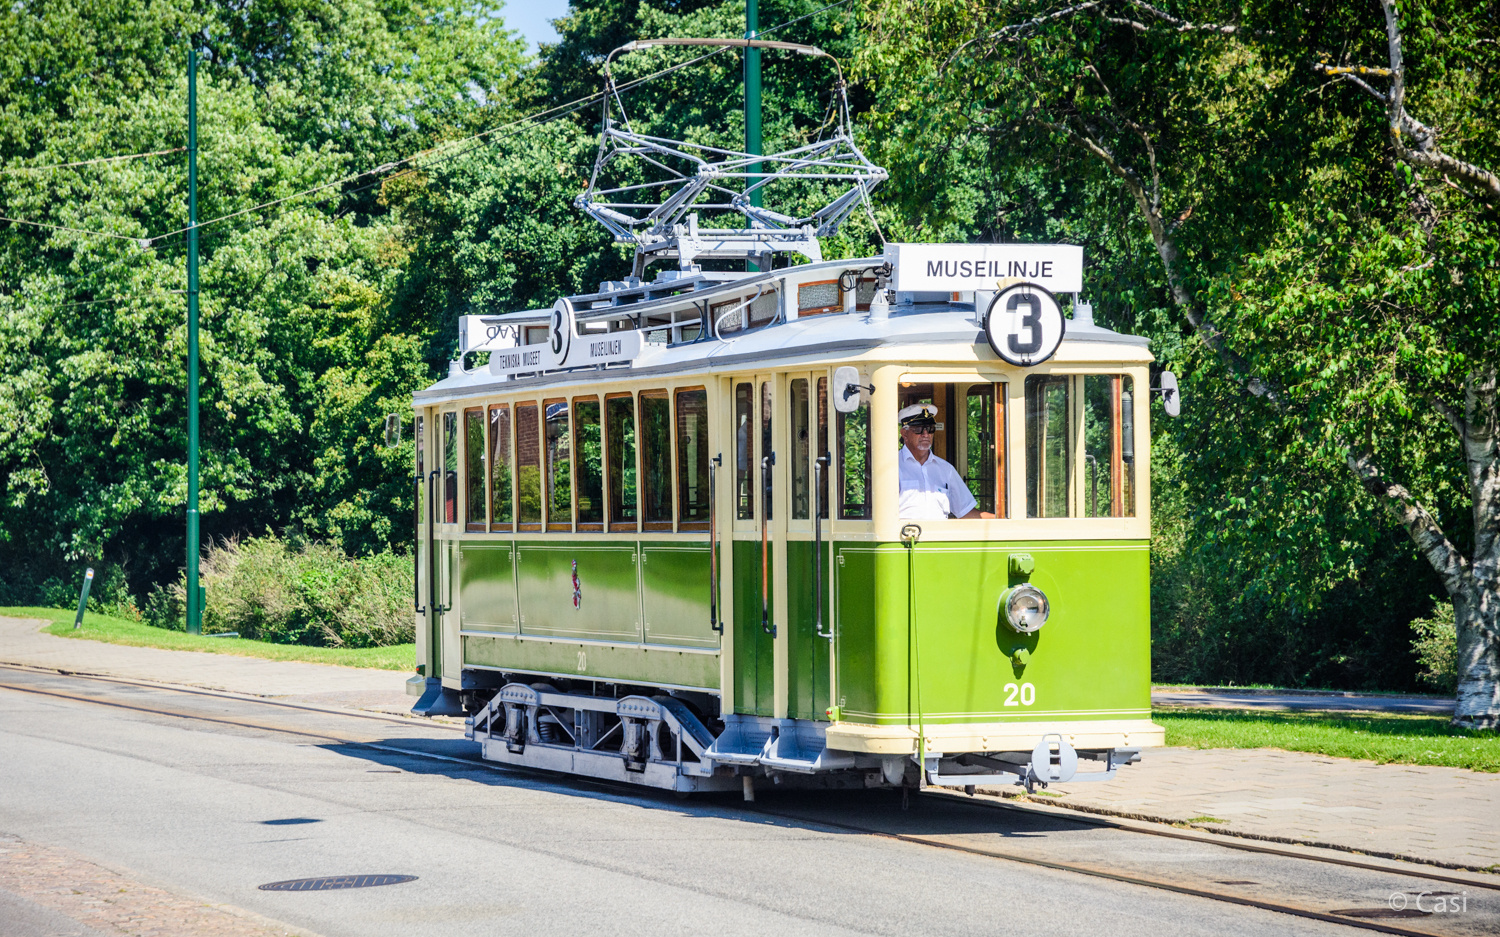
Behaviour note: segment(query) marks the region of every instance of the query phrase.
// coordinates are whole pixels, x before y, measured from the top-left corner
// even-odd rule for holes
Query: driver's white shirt
[[[904,445],[899,451],[899,516],[903,519],[943,519],[952,516],[961,518],[976,507],[977,501],[952,465],[931,452],[925,462],[919,462]]]

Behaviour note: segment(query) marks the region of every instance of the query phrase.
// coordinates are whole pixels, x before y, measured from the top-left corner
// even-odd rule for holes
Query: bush
[[[1418,676],[1420,681],[1443,693],[1455,693],[1457,680],[1457,645],[1454,607],[1451,602],[1439,601],[1434,607],[1430,617],[1412,620],[1411,627],[1417,636],[1410,643],[1422,669]]]
[[[387,552],[352,559],[330,545],[318,543],[293,544],[271,534],[260,538],[228,539],[210,546],[203,559],[201,580],[206,592],[203,633],[238,632],[242,637],[279,643],[332,647],[372,647],[413,642],[414,624],[410,604],[413,587],[411,558]],[[185,583],[181,579],[166,589],[156,588],[147,599],[145,617],[150,624],[182,631],[185,626]]]

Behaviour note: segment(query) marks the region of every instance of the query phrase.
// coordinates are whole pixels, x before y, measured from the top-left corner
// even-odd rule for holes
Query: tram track
[[[1410,926],[1369,918],[1350,917],[1291,901],[1278,900],[1090,863],[1062,861],[933,834],[906,832],[888,825],[848,822],[813,811],[787,809],[764,802],[718,804],[721,809],[936,848],[1262,910],[1363,930],[1413,937],[1439,937],[1472,931]],[[1179,831],[1142,829],[1100,817],[1066,815],[1054,810],[1038,810],[1026,805],[970,799],[954,792],[927,791],[916,800],[919,810],[924,803],[948,809],[999,812],[1187,842],[1201,846],[1337,867],[1405,879],[1500,892],[1500,881],[1429,870],[1306,853],[1254,843],[1213,840]],[[506,773],[520,773],[556,782],[564,779],[551,773],[495,764],[479,758],[448,755],[345,733],[287,725],[277,721],[211,714],[164,705],[114,699],[0,678],[0,689],[150,715],[286,735],[428,761],[454,764]],[[46,677],[51,676],[196,697],[255,704],[278,710],[290,710],[418,728],[457,729],[451,724],[420,722],[394,715],[354,711],[211,690],[0,663],[0,670]],[[642,788],[586,778],[567,777],[565,782],[619,794],[642,795]],[[1443,923],[1443,916],[1429,915],[1423,923]]]

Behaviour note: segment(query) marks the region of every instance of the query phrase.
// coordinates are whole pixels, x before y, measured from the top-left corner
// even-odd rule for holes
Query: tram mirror
[[[401,432],[402,422],[397,414],[389,414],[385,416],[384,431],[384,443],[387,448],[393,448],[399,445],[401,441]]]
[[[860,405],[861,392],[867,388],[861,384],[858,369],[852,366],[842,366],[835,369],[833,376],[832,387],[833,402],[835,410],[840,413],[853,413]]]
[[[1155,390],[1162,395],[1165,411],[1169,417],[1179,417],[1181,407],[1181,399],[1177,379],[1171,371],[1163,371],[1160,377],[1160,384]]]

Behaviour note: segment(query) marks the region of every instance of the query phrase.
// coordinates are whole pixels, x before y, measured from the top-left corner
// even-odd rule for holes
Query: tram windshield
[[[899,458],[900,517],[915,519],[937,519],[948,517],[971,519],[1007,517],[1005,507],[1005,384],[984,382],[905,382],[900,385],[898,413],[920,406],[928,419],[911,419],[899,429],[903,448]]]

